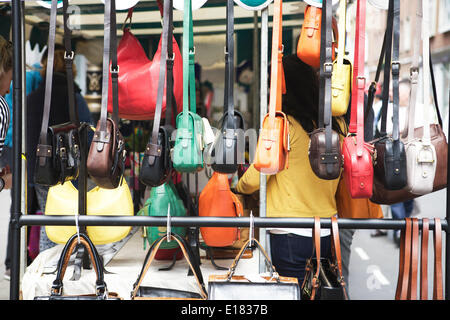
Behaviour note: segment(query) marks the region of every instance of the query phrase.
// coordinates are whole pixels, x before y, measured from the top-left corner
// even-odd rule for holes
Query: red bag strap
[[[357,5],[356,23],[355,42],[355,48],[353,82],[353,86],[351,102],[351,117],[349,127],[349,133],[356,133],[357,151],[357,156],[362,156],[363,152],[364,134],[364,92],[366,80],[364,76],[365,39],[365,32],[366,0],[358,0]]]

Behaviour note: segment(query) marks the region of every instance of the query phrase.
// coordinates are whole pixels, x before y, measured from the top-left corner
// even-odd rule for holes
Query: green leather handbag
[[[203,140],[203,123],[202,119],[196,112],[195,65],[194,67],[195,50],[193,38],[192,5],[191,0],[184,2],[183,33],[183,111],[177,115],[176,124],[177,130],[175,143],[173,151],[173,168],[179,172],[190,173],[200,171],[204,166],[203,151],[204,147]]]
[[[170,178],[169,181],[160,186],[154,187],[150,190],[150,195],[143,207],[138,213],[138,215],[153,216],[167,216],[170,209],[170,216],[175,217],[186,216],[187,214],[184,204],[178,193],[174,184]],[[148,241],[150,247],[155,240],[156,240],[167,233],[167,228],[162,226],[157,227],[144,227],[143,233],[144,243],[144,250]],[[171,233],[175,233],[184,238],[186,234],[186,227],[171,227]],[[166,241],[161,244],[160,249],[171,249],[178,248],[178,245],[176,241],[166,242]]]

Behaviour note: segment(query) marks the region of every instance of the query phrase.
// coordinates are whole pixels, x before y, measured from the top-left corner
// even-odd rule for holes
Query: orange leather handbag
[[[208,217],[239,217],[243,216],[243,206],[238,198],[230,189],[228,178],[229,175],[215,172],[202,191],[199,198],[199,216]],[[212,247],[223,247],[230,246],[239,239],[240,233],[238,227],[201,227],[200,230],[202,237],[206,245]]]
[[[270,175],[275,174],[288,167],[289,137],[289,130],[287,116],[281,111],[282,101],[282,95],[285,91],[284,77],[282,61],[283,54],[282,35],[282,0],[276,0],[274,4],[272,49],[271,78],[269,108],[269,112],[264,118],[256,149],[254,167],[262,173]]]
[[[322,9],[314,6],[307,5],[305,10],[303,23],[297,47],[297,57],[307,64],[315,68],[319,68],[320,64],[320,53],[321,35],[321,31]],[[335,60],[335,53],[338,43],[338,33],[336,20],[333,17],[332,22],[332,26],[334,38],[332,44],[332,60]]]

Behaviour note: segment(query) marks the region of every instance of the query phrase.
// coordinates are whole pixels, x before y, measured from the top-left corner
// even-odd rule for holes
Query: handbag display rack
[[[12,0],[12,34],[15,62],[13,68],[13,102],[14,106],[13,149],[14,156],[12,169],[13,177],[11,221],[12,231],[12,257],[10,295],[10,300],[19,300],[20,289],[21,245],[22,240],[21,235],[22,227],[37,225],[75,225],[76,221],[73,216],[57,216],[27,215],[22,213],[22,206],[21,199],[23,187],[22,182],[22,160],[21,156],[22,144],[22,124],[24,100],[22,94],[25,89],[22,84],[22,73],[25,66],[22,60],[23,54],[21,47],[22,42],[23,14],[23,7],[20,0]],[[142,226],[167,226],[167,217],[130,216],[125,217],[91,216],[85,215],[86,195],[86,170],[81,166],[79,178],[80,202],[78,222],[81,228],[89,225]],[[251,222],[249,217],[224,218],[216,217],[172,217],[171,222],[172,226],[201,227],[248,227]],[[338,222],[339,229],[406,229],[407,222],[403,220],[385,219],[358,219],[340,218]],[[314,218],[277,218],[255,217],[252,222],[255,228],[281,227],[286,228],[314,228]],[[443,299],[450,299],[450,250],[450,237],[446,236],[443,263],[445,260],[444,280],[445,288]],[[450,219],[450,193],[447,187],[446,218],[441,221],[442,232],[448,232],[448,223]],[[331,219],[323,218],[320,222],[320,228],[332,228]],[[436,226],[434,219],[429,219],[428,230],[440,230]],[[423,230],[423,220],[419,218],[416,229]],[[82,150],[80,157],[82,164],[87,159]],[[365,3],[367,0],[358,0],[358,3]],[[56,6],[56,1],[52,1],[52,5]],[[447,163],[450,162],[447,154]],[[449,177],[447,171],[447,182]],[[80,141],[84,141],[82,136]]]

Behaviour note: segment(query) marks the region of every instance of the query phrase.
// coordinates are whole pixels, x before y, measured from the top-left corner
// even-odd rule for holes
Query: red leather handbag
[[[366,7],[366,0],[358,0],[357,7],[355,44],[355,59],[354,64],[353,87],[351,103],[351,116],[348,136],[344,139],[342,151],[344,159],[344,178],[352,198],[369,198],[372,196],[373,178],[373,160],[372,158],[374,146],[364,142],[364,91],[365,87],[364,66],[365,15]]]
[[[118,80],[119,86],[119,117],[124,119],[133,120],[152,120],[154,116],[156,105],[161,55],[161,38],[157,50],[154,55],[153,60],[149,60],[139,41],[132,33],[126,23],[128,19],[131,21],[133,8],[131,8],[125,21],[124,26],[123,35],[117,50],[118,63],[119,67],[119,76]],[[173,46],[174,58],[173,75],[174,79],[173,86],[173,92],[177,108],[177,114],[182,110],[183,96],[183,79],[182,56],[176,40],[173,37]],[[110,92],[108,103],[108,112],[112,112],[112,95]],[[165,116],[166,98],[165,92],[163,97],[162,112]],[[109,90],[111,91],[111,75],[110,80]]]

